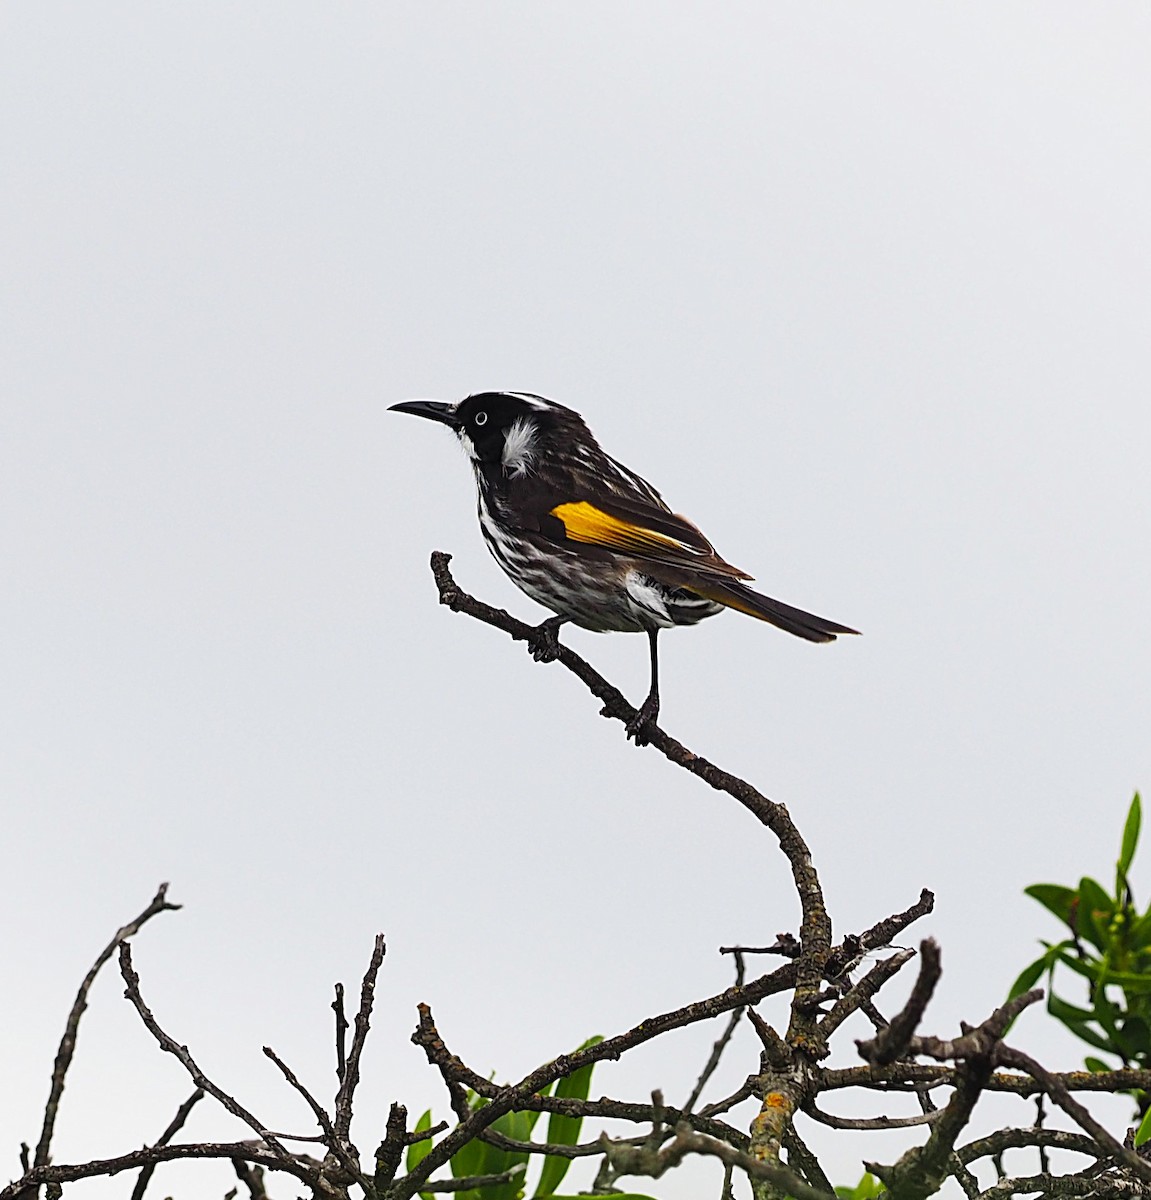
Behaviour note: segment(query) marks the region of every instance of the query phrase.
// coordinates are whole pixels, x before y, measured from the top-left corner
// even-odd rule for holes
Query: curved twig
[[[798,975],[792,1003],[792,1013],[787,1038],[790,1045],[819,1060],[826,1051],[816,1023],[821,980],[831,948],[832,928],[810,851],[784,805],[770,800],[751,785],[693,752],[656,726],[651,726],[649,743],[668,760],[738,801],[775,835],[790,864],[801,905],[801,953],[797,961]],[[535,628],[469,595],[458,586],[449,569],[450,555],[436,550],[430,561],[441,604],[501,630],[516,640],[529,642],[536,634]],[[638,714],[620,692],[569,647],[559,644],[556,660],[583,682],[596,698],[603,702],[602,715],[626,724]]]
[[[33,1160],[33,1166],[44,1166],[50,1161],[50,1147],[59,1106],[65,1084],[65,1078],[75,1051],[79,1023],[86,1008],[88,995],[98,973],[119,945],[138,932],[145,923],[161,912],[178,910],[181,906],[167,901],[166,897],[169,884],[162,882],[149,905],[135,918],[120,928],[97,958],[82,982],[70,1011],[54,1063],[49,1096],[45,1106],[42,1129]]]
[[[156,1146],[168,1145],[178,1131],[182,1128],[195,1105],[205,1096],[204,1090],[197,1087],[189,1097],[178,1108],[172,1120],[154,1144]],[[130,1200],[142,1200],[155,1169],[155,1163],[149,1163],[142,1168],[132,1191]]]

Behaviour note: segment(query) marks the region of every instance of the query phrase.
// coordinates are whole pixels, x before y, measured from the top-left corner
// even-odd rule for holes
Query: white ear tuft
[[[521,417],[516,419],[506,432],[502,457],[502,463],[512,476],[519,476],[530,473],[535,454],[536,430],[536,423],[530,417]]]

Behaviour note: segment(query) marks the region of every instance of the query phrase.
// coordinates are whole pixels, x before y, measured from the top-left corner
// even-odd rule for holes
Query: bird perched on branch
[[[640,476],[604,453],[578,413],[540,396],[515,392],[482,392],[454,404],[414,399],[390,407],[438,422],[455,431],[471,461],[477,483],[479,523],[488,548],[503,570],[522,591],[557,615],[539,625],[529,647],[538,661],[554,659],[560,650],[556,631],[567,621],[589,630],[646,632],[650,641],[651,683],[648,696],[627,726],[627,735],[643,745],[659,711],[657,636],[661,629],[695,624],[730,607],[809,641],[826,642],[857,631],[762,595],[745,585],[750,576],[723,560],[695,525],[670,510],[658,492]]]

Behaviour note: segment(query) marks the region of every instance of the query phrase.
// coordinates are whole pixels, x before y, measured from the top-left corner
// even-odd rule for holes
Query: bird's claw
[[[660,708],[658,696],[649,695],[633,716],[625,724],[625,732],[628,739],[633,739],[637,747],[649,744],[651,736]]]
[[[559,657],[561,645],[558,639],[558,628],[563,622],[552,617],[534,628],[527,640],[528,650],[535,661],[544,663],[554,661]]]

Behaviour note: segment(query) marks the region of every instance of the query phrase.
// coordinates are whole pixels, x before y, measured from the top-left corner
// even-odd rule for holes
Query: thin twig
[[[386,951],[384,934],[377,934],[371,959],[362,981],[360,1006],[356,1016],[351,1047],[347,1057],[345,1071],[336,1096],[334,1125],[336,1134],[341,1142],[347,1142],[350,1132],[354,1094],[360,1078],[360,1061],[368,1033],[377,977]]]
[[[914,951],[906,949],[876,963],[867,974],[846,992],[819,1024],[821,1031],[826,1039],[853,1013],[865,1004],[908,962],[916,956]]]
[[[857,1118],[837,1116],[818,1109],[813,1101],[804,1106],[803,1111],[815,1121],[831,1128],[843,1130],[881,1130],[929,1125],[935,1122],[941,1115],[942,1109],[906,1117],[891,1117],[883,1115],[869,1118]]]
[[[390,1107],[384,1138],[377,1149],[373,1184],[377,1193],[382,1193],[393,1179],[399,1167],[405,1147],[410,1144],[407,1131],[407,1107],[397,1102],[393,1102]]]
[[[1030,1074],[1057,1105],[1088,1134],[1097,1140],[1113,1160],[1125,1166],[1146,1183],[1151,1183],[1151,1163],[1144,1159],[1133,1149],[1129,1149],[1116,1139],[1073,1097],[1057,1075],[1048,1071],[1028,1055],[1005,1045],[999,1045],[996,1056],[998,1063],[1025,1071]]]
[[[792,934],[785,932],[778,934],[776,942],[770,946],[755,947],[738,945],[734,946],[722,946],[718,949],[720,954],[745,955],[776,955],[793,959],[799,957],[801,946]]]
[[[1139,1182],[1110,1177],[1102,1178],[1085,1175],[1058,1176],[1045,1173],[1031,1176],[1005,1178],[978,1194],[977,1200],[1005,1200],[1016,1195],[1033,1196],[1037,1194],[1045,1198],[1064,1197],[1090,1197],[1094,1200],[1146,1200],[1146,1187]]]
[[[700,1115],[707,1117],[720,1115],[748,1099],[755,1094],[755,1076],[747,1080],[731,1095],[720,1100],[704,1106],[700,1111]]]
[[[824,1057],[826,1050],[816,1024],[821,980],[830,951],[832,931],[819,880],[807,846],[784,805],[770,800],[747,782],[704,759],[654,725],[649,730],[649,744],[668,759],[739,802],[775,835],[790,865],[801,908],[800,942],[803,949],[797,963],[798,976],[793,994],[788,1042],[814,1059]],[[536,635],[536,629],[465,593],[456,583],[449,570],[450,555],[437,551],[430,558],[440,603],[509,634],[515,640],[530,642]],[[561,644],[556,660],[580,679],[603,705],[601,715],[627,723],[638,714],[620,692],[571,649]]]
[[[139,976],[133,969],[130,945],[123,941],[119,951],[120,970],[126,984],[125,996],[132,1002],[146,1027],[164,1051],[173,1054],[189,1074],[195,1084],[221,1103],[229,1112],[250,1127],[268,1146],[276,1157],[286,1162],[294,1158],[277,1138],[269,1134],[267,1127],[250,1112],[208,1078],[195,1062],[186,1047],[179,1044],[162,1029],[143,999],[139,985]]]
[[[746,1152],[738,1150],[728,1144],[695,1132],[687,1125],[682,1123],[675,1129],[675,1137],[658,1151],[615,1143],[605,1138],[606,1153],[618,1175],[639,1175],[658,1178],[681,1162],[690,1154],[710,1156],[740,1169],[753,1178],[774,1184],[795,1200],[833,1200],[835,1194],[813,1186],[787,1166],[763,1161]]]
[[[899,1061],[886,1066],[863,1065],[847,1068],[824,1069],[820,1077],[820,1091],[860,1087],[883,1091],[902,1088],[912,1090],[927,1085],[935,1087],[953,1084],[955,1080],[954,1066]],[[1050,1073],[1070,1091],[1112,1093],[1136,1089],[1151,1089],[1151,1070],[1124,1069],[1106,1072],[1073,1071]],[[1028,1075],[996,1071],[988,1081],[987,1090],[1027,1097],[1034,1096],[1044,1091],[1043,1087]],[[955,1045],[930,1038],[929,1043],[939,1046]]]
[[[792,1124],[784,1133],[783,1144],[788,1154],[788,1165],[799,1168],[812,1186],[829,1193],[834,1193],[834,1188],[816,1157]]]
[[[665,1032],[748,1003],[750,993],[777,976],[792,973],[793,968],[788,964],[742,988],[731,988],[719,995],[647,1021],[621,1035],[545,1063],[516,1084],[498,1086],[478,1075],[450,1053],[437,1031],[429,1006],[419,1004],[420,1022],[411,1040],[424,1049],[429,1061],[439,1068],[450,1088],[458,1089],[465,1083],[489,1102],[481,1108],[456,1112],[461,1122],[429,1152],[416,1168],[392,1187],[394,1200],[402,1200],[420,1190],[423,1183],[465,1143],[479,1136],[504,1113],[515,1110],[558,1111],[582,1115],[598,1107],[597,1115],[618,1115],[628,1119],[644,1119],[631,1113],[644,1111],[642,1107],[621,1105],[618,1113],[603,1112],[604,1104],[538,1095],[548,1084],[590,1063],[619,1058],[622,1053]],[[676,1114],[692,1120],[690,1114]]]
[[[941,974],[940,954],[937,943],[929,938],[920,943],[920,969],[911,993],[904,1007],[874,1039],[858,1043],[861,1056],[873,1063],[884,1065],[893,1062],[904,1054],[932,996]]]
[[[80,1020],[87,1006],[88,995],[98,973],[120,944],[135,934],[148,920],[162,912],[178,910],[181,906],[167,901],[168,883],[162,883],[148,906],[135,918],[120,928],[97,958],[81,983],[68,1017],[64,1033],[55,1058],[48,1099],[45,1106],[43,1123],[32,1166],[43,1166],[49,1162],[51,1142],[61,1097],[65,1086],[65,1078],[74,1054]]]
[[[335,985],[335,998],[331,1006],[335,1015],[336,1074],[338,1083],[342,1084],[345,1076],[346,1066],[346,1035],[349,1027],[344,1008],[344,984],[338,981]]]
[[[264,1182],[264,1172],[260,1166],[250,1164],[242,1159],[234,1159],[232,1164],[238,1178],[247,1187],[249,1194],[249,1200],[268,1200],[267,1193]]]
[[[44,1185],[69,1183],[85,1179],[115,1175],[124,1171],[137,1170],[148,1164],[188,1159],[242,1160],[270,1170],[287,1172],[312,1187],[321,1164],[300,1154],[282,1159],[264,1145],[252,1142],[227,1143],[183,1143],[144,1147],[120,1156],[74,1164],[53,1164],[34,1168],[24,1176],[0,1190],[0,1200],[16,1200],[29,1189]]]
[[[923,889],[918,900],[907,909],[883,919],[864,932],[850,939],[845,939],[843,944],[833,949],[827,965],[830,977],[849,968],[866,954],[890,946],[894,937],[916,921],[934,910],[934,894],[927,889]]]
[[[263,1046],[263,1053],[276,1064],[287,1081],[307,1103],[322,1130],[324,1143],[352,1178],[362,1186],[366,1194],[370,1194],[371,1186],[368,1180],[361,1171],[358,1163],[350,1154],[347,1147],[339,1137],[328,1114],[324,1108],[300,1081],[293,1071],[276,1053],[270,1046]]]
[[[201,1088],[197,1087],[189,1097],[180,1105],[170,1123],[153,1145],[160,1146],[167,1145],[175,1134],[183,1127],[192,1109],[206,1094]],[[130,1200],[142,1200],[155,1169],[155,1163],[149,1163],[142,1168],[132,1191]]]
[[[421,1192],[448,1193],[496,1186],[511,1182],[524,1174],[527,1164],[517,1164],[503,1172],[481,1175],[430,1181],[422,1185]]]
[[[730,1041],[745,1009],[741,1007],[733,1010],[727,1025],[720,1037],[714,1044],[709,1057],[689,1097],[683,1107],[684,1112],[692,1112],[707,1083],[717,1068],[723,1053]],[[745,976],[745,963],[743,955],[737,950],[733,950],[736,965],[734,986],[742,988]]]
[[[1049,1147],[1073,1151],[1098,1159],[1106,1156],[1106,1150],[1097,1140],[1084,1134],[1056,1129],[1032,1127],[1028,1128],[1006,1128],[977,1139],[955,1150],[959,1161],[966,1165],[980,1158],[1001,1154],[1006,1150],[1033,1147],[1044,1148]]]
[[[873,1060],[889,1054],[901,1055],[905,1048],[939,1057],[957,1058],[955,1089],[943,1111],[932,1114],[931,1132],[925,1145],[908,1150],[893,1166],[865,1163],[866,1168],[878,1176],[892,1194],[903,1200],[924,1200],[937,1192],[944,1178],[958,1165],[954,1150],[956,1140],[968,1121],[991,1076],[998,1054],[1004,1049],[999,1042],[1016,1014],[1042,997],[1041,989],[1026,993],[995,1009],[983,1023],[952,1042],[911,1036],[939,976],[938,953],[929,939],[921,945],[923,965],[912,995],[903,1011],[871,1044],[860,1044],[860,1052]]]

